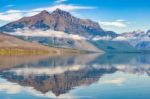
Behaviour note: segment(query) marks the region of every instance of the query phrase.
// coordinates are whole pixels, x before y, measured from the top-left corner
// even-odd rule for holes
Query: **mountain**
[[[75,49],[92,51],[97,52],[101,52],[101,50],[99,49],[91,43],[91,40],[98,37],[108,37],[113,38],[117,36],[117,35],[115,32],[111,31],[107,31],[103,30],[97,22],[92,21],[88,19],[80,19],[73,16],[68,12],[60,10],[61,9],[56,9],[56,10],[51,13],[50,13],[46,11],[45,10],[36,15],[29,17],[24,17],[19,20],[9,23],[1,27],[0,26],[0,31],[1,31],[8,34],[13,35],[21,39],[32,42],[36,42],[47,46],[69,48]]]
[[[25,17],[21,19],[14,22],[12,22],[0,28],[1,31],[6,32],[14,32],[18,29],[23,29],[27,28],[31,30],[37,30],[35,29],[45,30],[43,31],[47,30],[52,29],[50,30],[61,31],[70,34],[74,34],[86,37],[89,37],[97,35],[104,36],[108,35],[112,37],[114,37],[118,34],[108,31],[108,32],[103,30],[97,22],[92,21],[88,19],[80,19],[73,16],[68,12],[64,11],[63,11],[60,9],[56,9],[56,10],[51,13],[50,13],[46,11],[45,10],[34,16],[29,17]]]
[[[124,33],[120,35],[120,37],[124,37],[124,40],[128,41],[131,45],[139,49],[144,50],[149,50],[150,48],[150,34],[148,30],[148,32],[140,31],[142,30],[138,30],[136,31],[131,32],[127,33]]]
[[[147,33],[143,32],[145,31],[139,30],[134,30],[136,31],[126,32],[119,35],[127,39],[139,39],[139,38],[148,36]]]
[[[98,23],[88,19],[83,19],[77,18],[72,15],[68,12],[64,11],[60,9],[56,9],[56,10],[51,13],[50,13],[45,10],[40,12],[40,13],[33,16],[28,17],[24,17],[16,21],[7,24],[1,27],[0,26],[0,31],[17,37],[23,40],[39,43],[50,47],[68,48],[75,49],[91,51],[96,52],[102,52],[102,50],[108,52],[149,52],[150,46],[150,30],[146,32],[140,30],[118,34],[112,31],[106,31],[100,27]]]
[[[136,30],[136,31],[121,33],[123,34],[118,34],[118,36],[113,38],[104,38],[104,40],[102,39],[98,39],[98,38],[93,41],[93,44],[99,48],[107,52],[143,52],[141,53],[146,52],[150,52],[150,35],[149,31],[147,32],[146,32],[140,30]]]

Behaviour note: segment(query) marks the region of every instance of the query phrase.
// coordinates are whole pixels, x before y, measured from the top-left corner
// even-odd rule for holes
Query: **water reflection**
[[[12,99],[16,96],[21,97],[24,93],[26,98],[64,98],[95,98],[99,99],[100,95],[97,90],[103,90],[107,87],[110,89],[114,87],[108,85],[104,88],[98,87],[94,86],[99,86],[105,84],[114,84],[118,86],[122,85],[126,81],[131,77],[130,83],[126,90],[133,88],[129,85],[135,84],[135,80],[141,81],[141,80],[136,78],[136,76],[142,75],[142,80],[148,83],[150,82],[149,78],[145,78],[150,75],[150,56],[146,54],[105,54],[101,55],[93,54],[86,54],[88,55],[68,56],[59,57],[39,56],[30,56],[18,57],[20,56],[12,57],[0,57],[0,91],[1,97],[10,96]],[[112,96],[108,97],[109,96],[102,95],[103,99],[111,99]],[[148,91],[150,86],[144,83],[146,87]],[[88,91],[95,92],[92,94],[88,94]],[[150,98],[150,94],[145,97]],[[115,87],[118,88],[125,88],[123,87]],[[143,86],[141,89],[142,90]],[[105,94],[107,93],[102,93]]]

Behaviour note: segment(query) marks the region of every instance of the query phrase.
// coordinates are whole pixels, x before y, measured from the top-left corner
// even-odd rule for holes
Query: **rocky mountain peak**
[[[46,10],[44,10],[39,13],[41,14],[48,14],[49,16],[49,12]]]
[[[58,8],[52,12],[52,15],[56,15],[65,16],[71,16],[71,14],[69,12],[62,10]]]
[[[44,16],[42,17],[46,17],[50,15],[50,13],[48,11],[44,10],[42,11],[38,14],[36,16],[41,17]]]

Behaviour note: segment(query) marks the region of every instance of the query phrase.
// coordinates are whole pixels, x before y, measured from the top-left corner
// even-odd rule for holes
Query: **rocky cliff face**
[[[105,31],[101,28],[97,22],[92,21],[88,19],[80,19],[73,16],[68,12],[60,10],[61,9],[56,9],[56,10],[51,13],[50,13],[46,11],[45,10],[34,16],[30,17],[25,17],[17,21],[13,22],[10,23],[0,28],[1,31],[10,32],[14,32],[18,29],[22,29],[27,28],[32,30],[39,29],[44,30],[44,31],[49,29],[57,31],[61,31],[70,34],[76,34],[87,37],[98,35],[103,36],[109,35],[110,36],[114,36],[118,35],[113,32],[108,31],[110,32]]]

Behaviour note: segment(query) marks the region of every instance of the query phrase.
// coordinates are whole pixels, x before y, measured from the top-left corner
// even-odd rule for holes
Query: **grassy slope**
[[[78,53],[83,52],[78,50],[73,49],[57,48],[49,47],[45,46],[35,43],[27,42],[22,40],[15,37],[4,34],[1,33],[0,36],[0,55],[23,55],[30,54],[28,55],[33,54],[49,54],[53,55],[56,54],[58,55],[63,54],[67,54]]]

